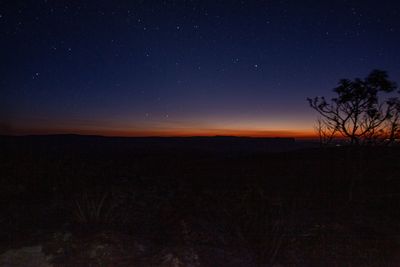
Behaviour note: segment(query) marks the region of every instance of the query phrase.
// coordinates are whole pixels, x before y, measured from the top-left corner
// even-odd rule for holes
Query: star
[[[36,72],[32,77],[33,80],[38,79],[40,74],[39,72]]]

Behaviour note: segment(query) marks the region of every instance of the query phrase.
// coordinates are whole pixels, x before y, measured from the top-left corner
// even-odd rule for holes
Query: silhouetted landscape
[[[1,137],[1,166],[2,170],[1,191],[1,250],[40,245],[45,253],[51,256],[52,262],[64,266],[279,266],[394,266],[398,264],[400,215],[398,207],[400,183],[398,179],[400,151],[398,147],[320,147],[314,142],[282,138],[197,137],[189,138],[122,138],[70,135]]]
[[[279,0],[264,1],[224,0],[137,0],[123,1],[20,0],[0,2],[0,263],[2,267],[400,267],[400,33],[400,1],[301,1]]]

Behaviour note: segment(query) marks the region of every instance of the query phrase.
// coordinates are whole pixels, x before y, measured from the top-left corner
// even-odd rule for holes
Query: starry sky
[[[172,1],[133,0],[129,1],[104,1],[21,0],[0,2],[0,133],[14,134],[69,133],[132,136],[238,135],[243,136],[286,136],[303,137],[313,135],[316,115],[308,106],[305,98],[320,95],[331,96],[331,90],[340,78],[364,77],[374,68],[386,70],[392,80],[400,82],[400,1],[235,1]]]

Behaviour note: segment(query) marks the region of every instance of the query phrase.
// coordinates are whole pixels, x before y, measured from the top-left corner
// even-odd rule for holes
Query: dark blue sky
[[[5,133],[54,133],[65,132],[116,135],[194,135],[211,134],[264,135],[299,135],[312,132],[316,114],[307,106],[306,97],[328,95],[340,78],[365,77],[372,69],[379,68],[388,71],[391,79],[400,82],[400,2],[395,1],[142,1],[2,1],[0,6],[1,48],[1,87],[0,126]]]

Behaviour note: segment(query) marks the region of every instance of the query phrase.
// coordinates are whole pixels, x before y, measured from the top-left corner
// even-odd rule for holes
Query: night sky
[[[365,77],[373,68],[387,70],[391,79],[400,82],[400,1],[159,1],[73,1],[49,0],[20,1],[0,1],[0,72],[0,129],[2,133],[14,134],[66,133],[138,136],[153,135],[169,136],[198,135],[295,136],[312,135],[316,115],[308,106],[305,98],[320,95],[329,96],[340,78]]]

